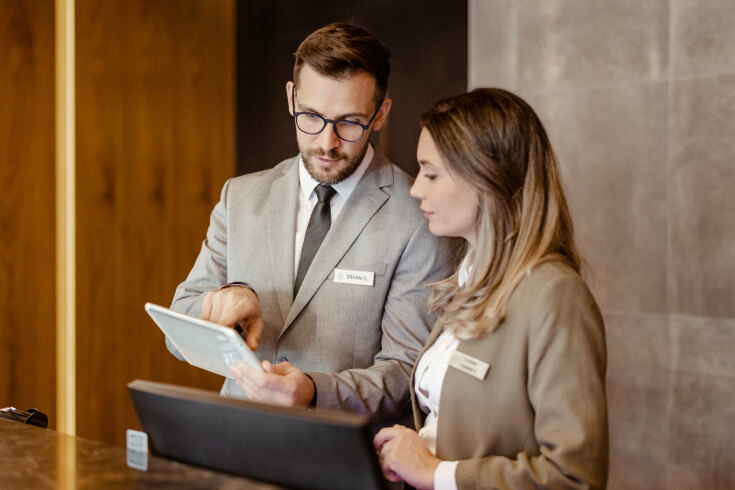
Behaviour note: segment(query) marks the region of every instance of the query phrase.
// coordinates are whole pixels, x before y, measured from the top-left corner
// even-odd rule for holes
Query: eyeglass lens
[[[301,131],[310,134],[315,134],[319,133],[323,130],[327,123],[324,118],[317,114],[309,113],[302,113],[297,115],[296,119],[296,123]],[[335,129],[339,137],[344,140],[352,142],[356,141],[362,138],[364,131],[363,127],[353,122],[347,121],[339,121],[335,123]]]

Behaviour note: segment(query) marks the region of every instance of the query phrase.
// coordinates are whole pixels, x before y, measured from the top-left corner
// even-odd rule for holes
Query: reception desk
[[[283,488],[196,467],[161,458],[149,456],[147,471],[139,471],[128,467],[126,463],[126,451],[100,443],[0,418],[0,489],[25,489],[48,488],[52,489],[97,488],[213,488],[259,490],[273,490]]]

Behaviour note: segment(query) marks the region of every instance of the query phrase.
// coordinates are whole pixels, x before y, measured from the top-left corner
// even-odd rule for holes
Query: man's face
[[[305,64],[300,71],[297,82],[294,100],[291,99],[293,81],[286,86],[290,109],[299,112],[312,112],[328,119],[354,121],[366,125],[376,109],[374,77],[365,73],[357,73],[348,78],[337,80],[320,74]],[[376,115],[370,128],[366,130],[362,138],[355,142],[344,141],[337,137],[332,124],[328,124],[320,133],[312,135],[307,134],[296,128],[297,142],[307,170],[314,179],[323,184],[335,184],[350,176],[359,165],[367,149],[371,132],[381,128],[390,110],[390,100],[386,99]]]

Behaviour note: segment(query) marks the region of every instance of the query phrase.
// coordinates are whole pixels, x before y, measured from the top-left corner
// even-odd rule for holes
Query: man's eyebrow
[[[338,121],[346,118],[353,117],[359,117],[368,118],[371,116],[364,113],[358,112],[354,112],[352,113],[348,113],[340,115],[333,119]],[[308,112],[316,114],[320,116],[325,117],[322,113],[306,105],[300,104],[302,110],[296,112]]]

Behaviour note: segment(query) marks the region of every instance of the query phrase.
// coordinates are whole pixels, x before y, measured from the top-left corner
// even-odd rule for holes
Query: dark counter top
[[[149,455],[148,468],[145,472],[129,468],[126,463],[126,450],[100,443],[0,418],[0,489],[69,488],[158,488],[179,488],[273,490],[280,488],[239,477],[208,470]]]

